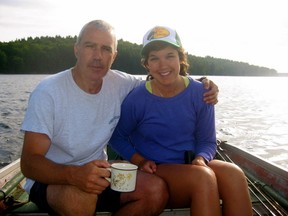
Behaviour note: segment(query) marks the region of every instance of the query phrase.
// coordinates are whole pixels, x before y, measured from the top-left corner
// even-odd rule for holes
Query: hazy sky
[[[77,35],[84,24],[94,19],[103,19],[109,22],[116,28],[118,37],[134,43],[141,44],[143,36],[147,30],[157,25],[165,25],[176,29],[180,35],[184,48],[191,54],[203,57],[207,56],[245,62],[253,65],[257,65],[275,69],[279,72],[288,72],[288,17],[286,0],[169,0],[83,0],[79,1],[63,0],[0,0],[0,42],[6,42],[29,37],[62,35],[60,36]]]

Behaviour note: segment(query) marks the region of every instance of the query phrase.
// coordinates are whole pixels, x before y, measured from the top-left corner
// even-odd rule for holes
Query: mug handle
[[[110,178],[106,177],[104,178],[111,183],[111,168],[105,168],[110,171]]]

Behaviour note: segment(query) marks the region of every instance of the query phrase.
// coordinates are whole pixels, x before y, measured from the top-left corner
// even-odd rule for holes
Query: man
[[[119,119],[121,103],[127,94],[141,82],[131,75],[118,71],[110,69],[117,54],[117,40],[112,26],[102,20],[96,20],[86,24],[82,29],[74,47],[74,52],[77,59],[75,67],[52,76],[42,81],[31,94],[25,118],[21,129],[25,132],[21,161],[21,168],[24,175],[28,178],[25,188],[30,195],[30,199],[38,205],[38,207],[52,214],[63,215],[93,215],[95,211],[113,211],[117,215],[158,215],[164,210],[169,195],[166,184],[159,178],[153,175],[138,171],[136,188],[134,192],[124,193],[115,192],[110,189],[109,183],[105,178],[110,176],[110,172],[106,169],[111,166],[107,161],[106,146]],[[212,90],[205,99],[213,103],[217,102],[217,86]]]

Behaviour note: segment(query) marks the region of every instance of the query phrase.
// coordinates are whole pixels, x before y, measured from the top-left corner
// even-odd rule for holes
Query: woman
[[[170,196],[167,208],[174,208],[190,207],[191,215],[221,215],[219,199],[223,201],[222,211],[224,215],[238,215],[245,216],[252,215],[252,210],[246,178],[242,170],[233,164],[213,159],[216,153],[216,136],[214,107],[205,103],[202,99],[202,95],[206,91],[201,83],[187,76],[188,65],[186,55],[182,46],[177,32],[170,28],[158,26],[148,31],[144,36],[142,54],[142,63],[148,72],[147,82],[131,92],[123,102],[120,120],[110,141],[111,147],[126,159],[137,165],[140,169],[157,175],[164,179],[168,186]]]

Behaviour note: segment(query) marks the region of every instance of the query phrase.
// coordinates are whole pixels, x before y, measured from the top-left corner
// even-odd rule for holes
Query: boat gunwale
[[[261,157],[253,154],[253,155],[249,152],[234,145],[227,142],[222,142],[220,145],[227,155],[231,157],[233,162],[243,169],[243,171],[251,175],[256,179],[261,179],[261,182],[277,191],[283,198],[288,200],[288,172],[280,166]]]

